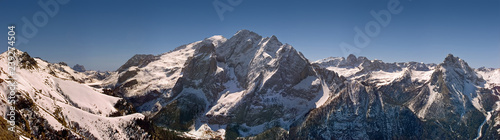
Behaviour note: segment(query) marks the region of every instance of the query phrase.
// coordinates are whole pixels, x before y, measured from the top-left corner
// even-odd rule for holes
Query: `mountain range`
[[[26,52],[15,50],[19,67],[17,71],[17,101],[14,105],[16,109],[16,136],[40,139],[500,139],[500,69],[488,68],[473,69],[463,60],[450,54],[440,64],[429,64],[414,62],[388,63],[360,56],[332,57],[312,62],[290,45],[281,43],[276,36],[263,37],[249,30],[240,30],[229,39],[217,35],[195,42],[180,46],[173,50],[159,55],[145,54],[135,55],[115,71],[103,72],[85,70],[81,64],[72,68],[63,63],[50,63],[39,58],[33,58]],[[8,84],[8,63],[0,63],[1,105],[5,110],[0,110],[0,114],[6,117],[8,105],[7,100]],[[14,137],[6,128],[2,127],[2,137]],[[0,59],[5,62],[9,54],[5,52],[0,55]],[[3,124],[7,124],[7,119],[0,119]]]

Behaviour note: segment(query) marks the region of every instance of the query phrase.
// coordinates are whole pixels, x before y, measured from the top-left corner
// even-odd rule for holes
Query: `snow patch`
[[[330,96],[330,94],[331,94],[329,89],[327,85],[325,83],[321,82],[322,89],[322,93],[323,93],[318,101],[315,103],[316,107],[317,108],[321,106],[327,101]]]
[[[422,71],[412,70],[411,80],[413,81],[424,82],[425,82],[431,79],[432,73],[435,72],[431,70],[427,71]]]
[[[333,71],[337,73],[342,76],[346,77],[350,77],[355,75],[357,73],[361,71],[362,70],[356,67],[354,68],[344,68],[331,66],[326,68],[326,69]]]
[[[403,76],[404,72],[405,71],[391,72],[380,71],[382,70],[378,71],[375,71],[371,73],[369,79],[374,82],[377,83],[377,86],[386,85],[391,83],[396,79]]]

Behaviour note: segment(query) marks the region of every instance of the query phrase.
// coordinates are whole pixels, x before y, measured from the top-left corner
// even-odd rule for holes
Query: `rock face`
[[[103,87],[111,88],[117,94],[131,102],[137,110],[152,119],[153,123],[161,127],[183,131],[186,136],[197,138],[209,138],[213,136],[231,138],[239,137],[260,138],[264,136],[271,136],[275,138],[300,139],[430,139],[453,139],[498,138],[498,115],[500,103],[497,89],[500,82],[494,81],[495,69],[484,69],[474,70],[464,61],[451,55],[447,56],[441,64],[427,64],[414,62],[390,63],[351,55],[346,58],[328,58],[314,62],[310,62],[290,45],[281,43],[275,36],[264,37],[247,30],[241,30],[229,39],[217,35],[197,42],[181,46],[174,50],[157,56],[148,55],[149,59],[144,62],[145,56],[135,56],[116,73],[104,80]]]

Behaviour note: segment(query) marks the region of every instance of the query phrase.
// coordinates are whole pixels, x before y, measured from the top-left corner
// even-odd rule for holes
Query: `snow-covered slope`
[[[88,86],[77,82],[86,78],[85,74],[74,71],[67,66],[58,64],[52,64],[37,58],[31,58],[27,53],[16,50],[19,57],[20,66],[27,66],[29,67],[16,69],[17,93],[18,91],[16,107],[22,118],[16,119],[24,119],[28,121],[24,127],[32,127],[31,131],[27,137],[50,138],[38,135],[44,133],[55,133],[50,131],[70,132],[65,136],[70,137],[96,139],[126,139],[130,137],[132,133],[127,130],[127,126],[133,128],[134,120],[143,118],[144,116],[140,114],[135,114],[119,117],[108,117],[113,113],[117,111],[114,106],[121,98],[105,95]],[[0,63],[1,72],[0,77],[4,82],[1,83],[1,87],[0,104],[6,109],[7,95],[8,89],[6,79],[8,79],[6,71],[8,67],[6,63]],[[0,54],[0,61],[6,61],[7,52]],[[41,127],[39,123],[46,124],[44,129],[40,130],[33,129],[33,127]],[[6,110],[1,110],[0,114],[5,116]]]

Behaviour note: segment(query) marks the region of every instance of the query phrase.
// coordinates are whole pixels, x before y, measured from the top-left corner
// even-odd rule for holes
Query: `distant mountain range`
[[[20,67],[17,72],[17,98],[16,135],[36,139],[238,139],[500,139],[500,69],[486,68],[473,69],[463,60],[450,54],[439,64],[428,64],[413,62],[391,63],[350,55],[346,58],[333,57],[311,62],[290,45],[281,43],[276,36],[264,37],[247,30],[241,30],[229,39],[219,36],[213,36],[206,39],[181,46],[171,51],[158,55],[136,54],[117,70],[112,72],[87,71],[81,64],[71,68],[64,63],[50,63],[38,58],[33,58],[27,53],[15,49]],[[0,106],[7,109],[8,67],[7,63],[1,63],[1,85]],[[6,128],[0,127],[3,137],[12,137]],[[4,52],[0,55],[0,59],[6,62],[8,54]],[[0,114],[6,116],[8,110],[0,110]],[[0,119],[3,124],[7,124],[6,119]]]

